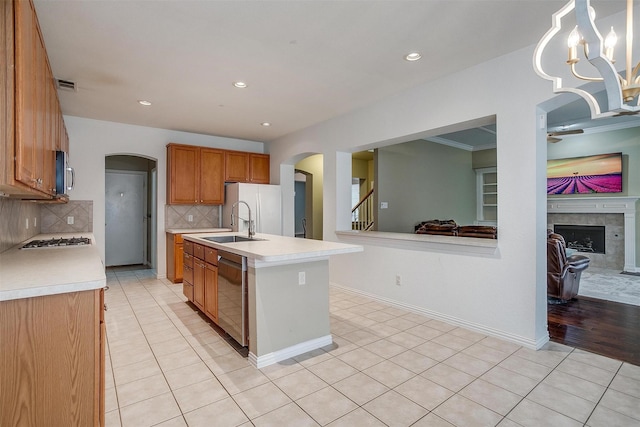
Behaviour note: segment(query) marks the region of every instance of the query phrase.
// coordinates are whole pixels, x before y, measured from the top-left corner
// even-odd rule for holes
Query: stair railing
[[[364,231],[369,230],[373,227],[374,221],[374,200],[373,196],[374,190],[372,188],[352,210],[352,230],[359,230]]]

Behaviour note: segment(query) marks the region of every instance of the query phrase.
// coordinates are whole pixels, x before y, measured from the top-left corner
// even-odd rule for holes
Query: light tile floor
[[[330,426],[334,427],[387,426],[640,426],[640,367],[553,343],[538,352],[336,289],[331,290],[331,328],[335,344],[260,370],[255,369],[226,342],[184,299],[180,284],[174,285],[165,280],[156,280],[151,270],[107,272],[106,313],[108,347],[106,365],[106,426],[222,427],[227,426]]]

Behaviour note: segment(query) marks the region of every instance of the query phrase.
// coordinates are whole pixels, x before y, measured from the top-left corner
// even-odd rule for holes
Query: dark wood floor
[[[548,304],[548,328],[551,340],[557,342],[640,366],[640,306],[618,303],[581,296],[565,304]]]

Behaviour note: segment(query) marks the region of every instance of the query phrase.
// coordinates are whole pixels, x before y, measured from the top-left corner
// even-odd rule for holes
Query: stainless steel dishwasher
[[[247,346],[249,337],[248,328],[248,302],[247,279],[247,264],[246,257],[220,250],[218,250],[218,316],[219,326],[239,343],[243,346]]]

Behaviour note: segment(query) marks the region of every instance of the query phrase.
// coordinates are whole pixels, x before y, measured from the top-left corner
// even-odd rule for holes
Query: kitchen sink
[[[223,236],[203,237],[203,239],[218,243],[226,243],[245,242],[260,241],[264,241],[265,239],[254,238],[250,238],[242,236],[236,235],[231,236]]]

